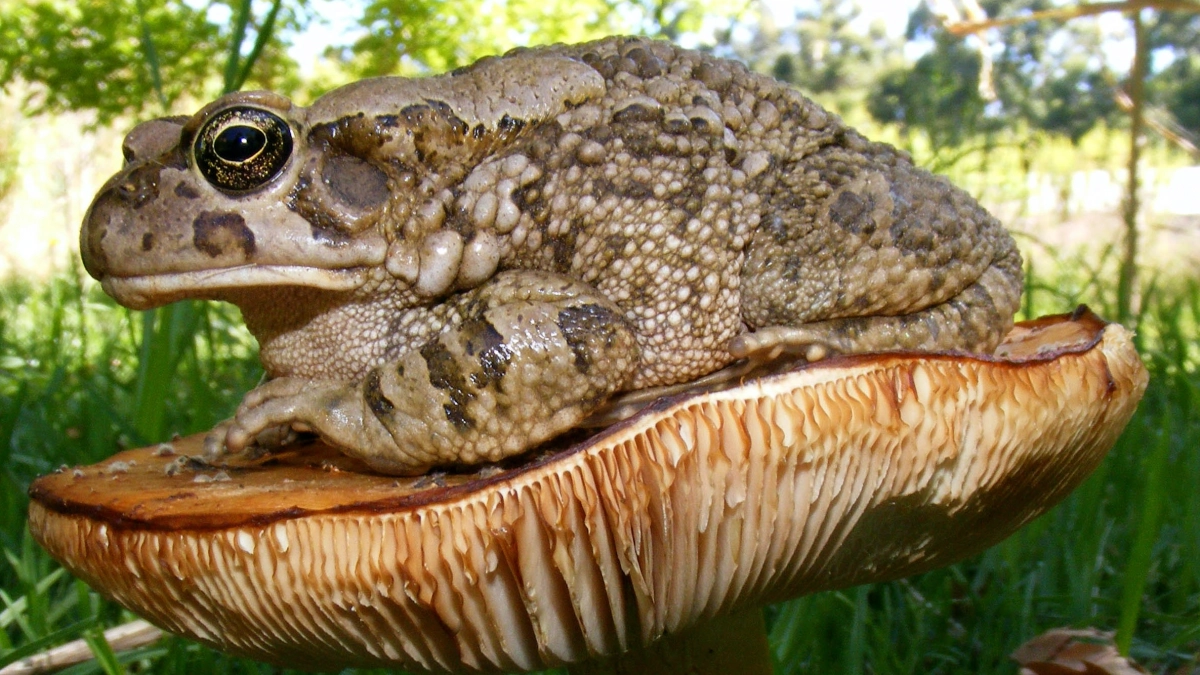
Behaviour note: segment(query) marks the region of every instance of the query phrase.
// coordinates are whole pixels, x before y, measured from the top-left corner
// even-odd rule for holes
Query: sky
[[[310,66],[307,62],[313,54],[319,54],[330,44],[350,42],[346,37],[359,29],[356,24],[357,14],[361,9],[362,3],[339,0],[312,0],[310,7],[317,16],[323,17],[324,21],[313,22],[307,29],[304,40],[293,45],[293,55],[304,69]],[[881,20],[891,35],[900,36],[904,33],[909,15],[922,0],[857,0],[862,10],[861,20],[865,23]],[[1098,18],[1104,31],[1119,38],[1105,42],[1105,57],[1118,72],[1124,72],[1132,58],[1132,40],[1128,38],[1128,23],[1121,14],[1109,13]],[[761,0],[766,9],[773,13],[780,26],[789,23],[798,9],[811,8],[816,0]],[[923,45],[909,44],[904,52],[912,60],[925,51]],[[213,7],[224,7],[218,4]]]
[[[878,19],[882,19],[890,34],[898,36],[904,33],[909,15],[922,0],[859,0],[859,4],[862,9],[862,19],[869,22]],[[810,7],[815,3],[793,0],[765,0],[765,5],[775,14],[776,18],[782,21],[792,17],[797,9]]]
[[[296,47],[297,51],[312,54],[321,52],[324,46],[345,41],[345,36],[358,28],[354,23],[361,8],[360,3],[349,3],[336,0],[314,0],[311,5],[314,13],[324,18],[324,22],[315,22],[308,27],[303,44]],[[859,0],[864,21],[882,19],[892,35],[902,35],[905,29],[909,14],[922,0]],[[794,17],[796,10],[811,7],[814,3],[809,0],[762,0],[765,7],[774,14],[781,25],[788,23]],[[303,58],[297,58],[303,64]]]

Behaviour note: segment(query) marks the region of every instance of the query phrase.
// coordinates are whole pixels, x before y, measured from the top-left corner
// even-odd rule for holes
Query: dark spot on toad
[[[203,211],[193,221],[193,243],[196,248],[214,258],[231,252],[235,249],[240,249],[244,257],[250,257],[256,250],[254,233],[246,225],[244,219],[239,213]]]
[[[404,117],[404,124],[409,127],[416,127],[428,124],[433,115],[432,109],[427,104],[412,104],[407,106],[400,111],[400,116]],[[390,116],[397,119],[398,126],[398,117]]]
[[[585,304],[577,307],[569,307],[560,311],[557,318],[557,324],[575,357],[574,366],[580,374],[587,374],[593,364],[593,345],[588,345],[592,340],[601,339],[606,346],[615,338],[617,326],[622,319],[605,307],[595,304]]]
[[[924,223],[913,218],[911,213],[899,213],[900,218],[888,229],[897,247],[910,254],[931,251],[935,246],[935,239],[933,231]]]
[[[690,120],[683,116],[677,113],[665,118],[662,126],[663,130],[670,134],[681,134],[691,130],[691,125]],[[675,155],[680,153],[671,153]]]
[[[659,76],[665,71],[665,63],[660,59],[641,47],[633,47],[624,56],[637,65],[637,75],[643,79],[647,79]]]
[[[153,249],[154,243],[154,234],[150,232],[143,233],[142,242],[142,251],[149,251]]]
[[[628,57],[622,56],[615,59],[614,66],[618,71],[632,75],[637,75],[638,71],[638,64]]]
[[[464,321],[461,325],[460,330],[464,343],[464,353],[469,356],[477,356],[487,349],[495,346],[503,342],[503,338],[490,321],[484,315],[478,315]]]
[[[431,385],[445,392],[449,402],[442,405],[448,421],[459,431],[467,430],[475,426],[475,420],[468,414],[467,407],[475,395],[467,389],[468,385],[458,362],[450,351],[441,343],[440,339],[435,338],[421,348],[420,354],[425,359]]]
[[[371,369],[364,379],[363,388],[363,396],[371,411],[378,417],[389,415],[394,411],[395,407],[382,391],[380,380],[380,374],[378,369]]]
[[[195,199],[200,197],[200,193],[191,186],[182,182],[177,184],[174,191],[177,196],[190,200]]]
[[[870,213],[873,205],[868,197],[846,190],[839,194],[829,209],[829,216],[832,221],[847,231],[856,234],[870,235],[876,230],[876,224]]]
[[[456,133],[465,136],[469,131],[469,125],[455,114],[452,107],[447,103],[438,100],[426,99],[426,104],[441,117],[444,122]]]
[[[544,238],[544,245],[550,248],[554,271],[564,274],[570,271],[574,255],[576,240],[580,230],[576,228],[570,228],[560,236],[548,236]]]
[[[465,354],[477,357],[481,370],[470,375],[471,382],[476,388],[481,389],[492,384],[498,385],[504,376],[513,356],[511,349],[504,343],[503,337],[486,317],[480,316],[464,321],[461,328],[465,341]]]
[[[660,108],[644,105],[640,103],[631,103],[621,108],[612,116],[612,122],[617,123],[654,122],[659,120],[663,114]]]
[[[584,62],[593,68],[607,81],[611,81],[615,73],[614,67],[611,58],[605,58],[593,52],[589,52],[583,56]]]
[[[691,126],[697,131],[703,134],[714,133],[715,129],[711,128],[710,122],[707,118],[700,116],[695,116],[690,118]]]
[[[604,249],[611,252],[619,253],[624,249],[629,240],[628,236],[619,233],[616,233],[605,236],[604,240],[605,244]],[[578,226],[582,229],[582,224]]]
[[[513,118],[505,113],[497,124],[497,131],[502,135],[515,134],[525,127],[525,121]]]
[[[348,154],[363,157],[371,156],[392,139],[392,132],[376,118],[368,120],[364,114],[360,112],[353,115],[349,115],[332,122],[314,126],[308,135],[310,145],[314,148],[324,150],[334,146]]]

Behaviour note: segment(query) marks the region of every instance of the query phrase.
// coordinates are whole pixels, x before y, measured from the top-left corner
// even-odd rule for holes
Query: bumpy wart
[[[1011,237],[972,198],[887,145],[872,143],[790,88],[734,63],[652,40],[613,38],[589,44],[518,50],[439,77],[369,79],[331,92],[306,109],[265,91],[226,95],[189,118],[153,121],[135,129],[126,140],[128,165],[99,192],[80,233],[85,265],[118,300],[141,308],[189,297],[222,298],[240,306],[272,380],[248,395],[236,417],[213,432],[211,447],[240,450],[281,426],[313,431],[383,471],[412,474],[439,465],[492,461],[521,452],[572,427],[622,394],[688,383],[741,359],[905,349],[991,350],[1010,326],[1020,293],[1020,259]],[[221,136],[232,116],[251,128]]]

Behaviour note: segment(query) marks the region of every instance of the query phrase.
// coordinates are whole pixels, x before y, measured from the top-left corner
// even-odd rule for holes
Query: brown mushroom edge
[[[770,672],[758,605],[817,591],[900,577],[949,564],[993,545],[1059,501],[1097,466],[1130,418],[1148,380],[1127,330],[1083,311],[1017,325],[992,358],[954,354],[893,354],[835,358],[713,392],[676,397],[560,450],[547,449],[520,466],[411,478],[375,475],[319,443],[256,460],[231,458],[215,466],[199,460],[201,436],[121,453],[104,462],[44,476],[31,487],[30,528],[40,543],[73,573],[126,607],[173,632],[239,655],[309,669],[379,666],[438,672],[506,672],[578,664],[572,672],[684,672],[700,661],[720,673],[722,653],[737,660],[739,672]]]

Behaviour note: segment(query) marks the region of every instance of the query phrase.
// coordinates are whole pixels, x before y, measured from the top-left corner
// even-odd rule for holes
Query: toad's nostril
[[[131,171],[112,187],[111,193],[128,207],[136,209],[140,208],[154,199],[158,195],[159,177],[157,167],[150,167],[142,166]]]

